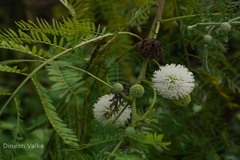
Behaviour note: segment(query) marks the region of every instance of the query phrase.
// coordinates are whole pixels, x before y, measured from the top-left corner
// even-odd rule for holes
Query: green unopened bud
[[[193,26],[187,26],[187,30],[190,31],[193,29]]]
[[[142,97],[145,91],[144,90],[143,86],[139,84],[137,84],[133,85],[130,89],[130,96],[135,97],[133,98],[138,98]]]
[[[208,43],[210,43],[212,40],[212,36],[208,34],[206,35],[204,35],[204,41]]]
[[[118,93],[122,92],[124,88],[122,84],[120,83],[115,83],[113,86],[112,91]]]
[[[191,101],[191,97],[192,96],[188,95],[184,97],[179,99],[173,100],[174,103],[179,106],[187,106]]]
[[[220,28],[222,31],[229,32],[231,29],[231,25],[227,22],[223,22],[220,26]]]
[[[134,127],[127,127],[125,130],[125,134],[128,136],[134,136],[136,133],[136,129],[135,131]]]

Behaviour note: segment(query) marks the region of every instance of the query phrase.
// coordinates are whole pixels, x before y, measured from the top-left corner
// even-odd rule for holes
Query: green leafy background
[[[149,121],[142,122],[137,131],[144,134],[133,133],[129,135],[125,133],[125,128],[117,128],[113,125],[101,126],[93,117],[92,109],[94,104],[100,96],[108,93],[112,90],[91,75],[95,76],[111,85],[116,82],[120,82],[127,86],[133,85],[141,68],[142,58],[135,48],[135,44],[140,40],[136,37],[125,33],[130,32],[143,38],[147,36],[154,18],[156,1],[146,0],[124,0],[120,2],[112,0],[50,0],[41,0],[8,1],[4,0],[0,2],[0,59],[0,159],[30,160],[49,159],[64,160],[105,159],[154,160],[158,159],[171,160],[240,160],[240,50],[239,46],[240,28],[240,22],[233,24],[230,32],[224,32],[219,29],[219,25],[215,25],[211,32],[213,39],[210,43],[204,41],[203,36],[208,34],[210,25],[198,25],[190,31],[186,28],[199,23],[224,22],[240,16],[240,2],[231,0],[220,0],[216,1],[202,0],[170,0],[165,2],[159,33],[157,39],[161,41],[164,51],[156,61],[162,65],[172,63],[184,64],[194,75],[196,82],[196,86],[192,94],[192,101],[187,107],[179,107],[170,101],[158,96],[155,106],[155,112],[149,114]],[[152,91],[145,85],[145,97],[137,101],[137,107],[140,115],[144,113],[152,98]],[[35,148],[7,149],[3,147],[3,143],[16,144],[36,143],[45,145],[43,149]],[[146,79],[151,81],[152,73],[159,67],[151,60],[147,69]],[[119,150],[113,153],[114,148],[123,138],[124,140]]]

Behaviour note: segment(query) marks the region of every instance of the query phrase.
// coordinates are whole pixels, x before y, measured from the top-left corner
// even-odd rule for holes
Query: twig
[[[160,21],[162,18],[162,14],[165,2],[165,0],[159,0],[157,4],[158,7],[157,7],[154,20],[153,21],[152,26],[150,32],[148,36],[148,38],[156,38],[160,27]]]
[[[156,10],[155,17],[152,24],[151,29],[147,38],[147,39],[151,39],[152,38],[156,39],[157,36],[159,31],[160,25],[160,21],[162,17],[163,7],[164,9],[165,0],[159,0],[157,4],[157,8]],[[144,59],[140,73],[137,79],[137,83],[141,83],[141,82],[145,77],[148,61],[148,59]]]

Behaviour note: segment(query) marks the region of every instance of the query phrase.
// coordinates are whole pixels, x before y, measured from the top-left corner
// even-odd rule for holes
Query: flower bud
[[[229,32],[231,29],[231,25],[227,22],[223,22],[220,26],[220,28],[222,31]]]
[[[187,26],[187,30],[190,31],[193,29],[193,26]]]
[[[122,92],[124,88],[122,84],[120,83],[115,83],[113,86],[112,91],[116,93],[118,93]]]
[[[192,96],[188,95],[182,98],[173,100],[174,103],[179,106],[187,106],[191,101],[191,97]]]
[[[208,34],[204,36],[204,41],[208,43],[210,43],[212,40],[212,36]]]
[[[125,134],[128,136],[134,136],[135,133],[136,135],[136,129],[135,131],[134,127],[127,127],[125,130]]]
[[[130,96],[135,97],[133,98],[138,98],[142,97],[145,91],[142,85],[138,84],[133,85],[130,89]]]

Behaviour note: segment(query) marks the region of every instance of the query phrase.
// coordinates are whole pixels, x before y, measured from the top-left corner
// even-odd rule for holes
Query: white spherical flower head
[[[94,104],[94,110],[93,108],[94,116],[98,122],[104,125],[109,121],[114,121],[118,116],[118,118],[115,122],[115,124],[120,125],[122,125],[130,118],[131,110],[129,107],[129,106],[122,112],[126,105],[126,103],[119,103],[117,107],[114,105],[112,99],[113,101],[114,94],[108,94],[103,96],[98,99],[97,103]],[[120,112],[122,114],[119,116]]]
[[[153,75],[152,81],[156,90],[157,90],[159,94],[165,98],[169,99],[174,100],[184,97],[190,94],[192,91],[194,87],[194,78],[192,72],[189,71],[185,66],[181,65],[172,64],[168,65],[168,64],[164,66],[161,66],[159,70],[155,71]]]

